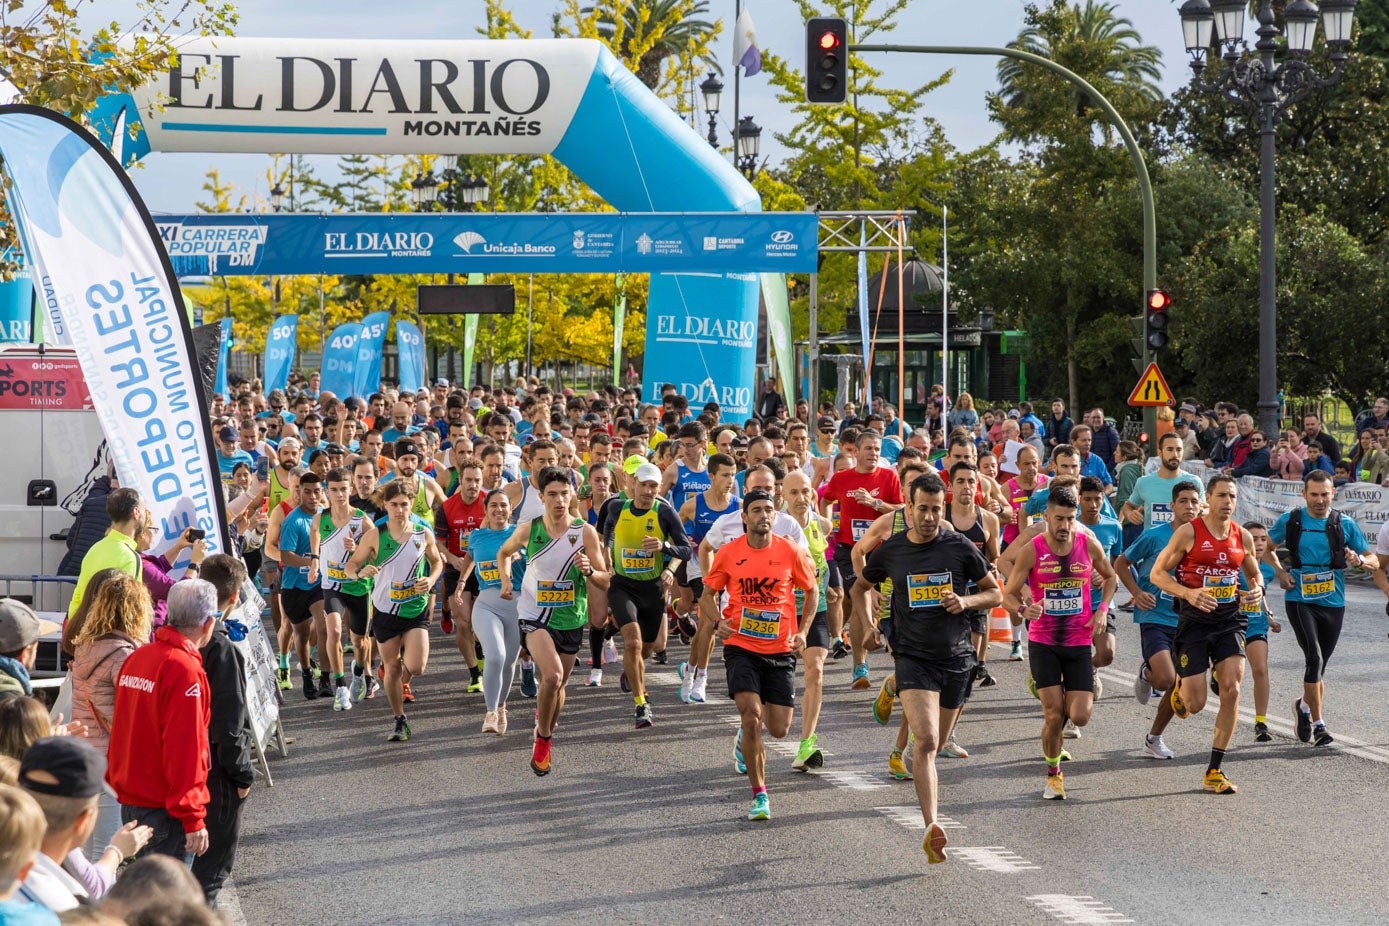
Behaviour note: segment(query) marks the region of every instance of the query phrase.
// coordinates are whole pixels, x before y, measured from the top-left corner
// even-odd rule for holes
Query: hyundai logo
[[[779,230],[771,234],[771,239],[774,243],[783,244],[791,242],[794,237],[792,232],[785,230]]]

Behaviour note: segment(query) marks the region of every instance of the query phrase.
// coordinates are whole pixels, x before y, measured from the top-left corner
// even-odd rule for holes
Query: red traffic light
[[[1148,308],[1154,311],[1162,311],[1168,309],[1172,303],[1171,297],[1167,292],[1160,290],[1151,290],[1148,295]]]
[[[828,51],[838,47],[840,41],[838,36],[832,31],[827,31],[821,34],[819,41],[819,47],[824,50]]]

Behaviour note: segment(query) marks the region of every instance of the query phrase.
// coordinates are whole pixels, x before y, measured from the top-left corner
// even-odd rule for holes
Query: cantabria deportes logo
[[[468,231],[461,233],[454,237],[453,241],[464,253],[471,254],[473,247],[481,244],[485,244],[485,238],[476,232]]]

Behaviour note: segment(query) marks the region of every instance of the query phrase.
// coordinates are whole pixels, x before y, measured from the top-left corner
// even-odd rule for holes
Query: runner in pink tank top
[[[1004,486],[1006,496],[1015,514],[1013,522],[1004,526],[1002,539],[1005,546],[1013,542],[1022,530],[1033,521],[1023,512],[1023,506],[1033,493],[1045,487],[1049,481],[1045,475],[1037,475],[1035,485],[1031,490],[1019,484],[1017,477],[1010,478]]]
[[[1051,551],[1045,532],[1031,539],[1035,560],[1028,583],[1033,592],[1034,604],[1041,604],[1041,614],[1030,622],[1028,629],[1029,642],[1059,646],[1090,646],[1092,638],[1091,577],[1093,569],[1087,535],[1077,531],[1071,535],[1071,551],[1063,557]]]

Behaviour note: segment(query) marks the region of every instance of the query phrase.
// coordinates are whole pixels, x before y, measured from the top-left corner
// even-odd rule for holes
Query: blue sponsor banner
[[[277,389],[282,390],[286,388],[289,374],[295,361],[297,345],[297,335],[298,315],[286,315],[276,319],[267,333],[264,363],[264,384],[266,392]]]
[[[338,327],[330,334],[324,350],[320,375],[320,390],[332,393],[340,399],[356,395],[355,371],[357,366],[358,346],[363,327],[361,323],[348,323]]]
[[[454,272],[589,273],[703,272],[707,273],[812,272],[816,270],[818,219],[813,213],[748,213],[436,214],[395,213],[356,215],[243,214],[161,216],[156,223],[179,276],[218,275],[393,274]]]
[[[9,281],[0,282],[0,342],[16,342],[27,343],[32,340],[32,322],[33,318],[32,303],[34,290],[32,280],[26,274]]]
[[[665,307],[648,311],[643,401],[659,404],[662,384],[670,381],[696,410],[711,401],[719,403],[725,420],[743,420],[752,414],[758,315],[758,287],[745,287],[741,302],[730,303],[723,276],[663,275],[651,277],[650,305]]]
[[[421,330],[414,323],[406,321],[396,321],[396,338],[399,369],[398,380],[401,393],[416,392],[424,385],[425,359],[424,339]]]
[[[221,322],[221,336],[215,385],[213,389],[216,393],[225,397],[229,395],[228,376],[228,361],[233,335],[233,322],[231,318],[223,318]]]
[[[378,311],[364,317],[362,323],[363,328],[358,343],[358,355],[353,396],[366,398],[380,389],[382,359],[382,353],[390,318],[389,311]]]

